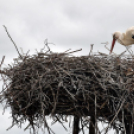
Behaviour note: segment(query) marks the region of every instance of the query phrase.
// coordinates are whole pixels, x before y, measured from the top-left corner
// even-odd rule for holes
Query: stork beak
[[[114,38],[113,37],[112,46],[111,44],[110,55],[112,53],[115,43],[116,39]]]

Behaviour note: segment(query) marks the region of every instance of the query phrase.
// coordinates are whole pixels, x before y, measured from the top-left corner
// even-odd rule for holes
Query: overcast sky
[[[7,35],[3,27],[4,24],[7,27],[9,32],[13,39],[17,43],[18,48],[22,48],[24,52],[30,51],[31,55],[35,52],[35,48],[39,50],[44,46],[44,41],[46,38],[50,42],[54,43],[56,45],[51,45],[51,49],[56,52],[64,51],[70,48],[74,50],[81,48],[84,49],[75,55],[88,55],[90,48],[90,44],[94,44],[94,52],[101,52],[108,53],[103,44],[100,43],[109,41],[108,47],[110,48],[112,39],[112,32],[118,31],[125,32],[128,27],[134,26],[134,16],[133,18],[134,10],[134,0],[0,0],[0,60],[4,54],[6,56],[5,63],[6,64],[11,62],[13,58],[17,57],[17,53],[13,45]],[[0,133],[3,134],[24,133],[22,129],[15,127],[9,131],[5,130],[10,126],[11,120],[7,118],[10,116],[9,110],[8,109],[3,117],[2,110],[0,110],[0,120],[1,118],[0,127]],[[126,49],[119,44],[117,42],[113,52],[120,53]],[[62,129],[58,123],[55,127],[57,134],[60,129],[61,133],[63,129]],[[28,134],[27,130],[24,134]],[[65,130],[63,133],[66,134]]]

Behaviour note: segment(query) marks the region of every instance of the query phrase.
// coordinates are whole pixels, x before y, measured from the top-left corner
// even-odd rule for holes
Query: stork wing
[[[134,26],[131,27],[126,30],[126,38],[128,39],[132,39],[132,35],[134,34]]]

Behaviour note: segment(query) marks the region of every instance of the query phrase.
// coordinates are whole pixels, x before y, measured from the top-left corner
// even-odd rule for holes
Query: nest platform
[[[134,63],[133,58],[124,57],[116,56],[92,55],[84,56],[79,57],[71,56],[69,52],[59,53],[53,53],[48,51],[46,52],[38,52],[34,55],[30,56],[26,55],[19,58],[14,59],[14,63],[5,68],[1,70],[1,75],[4,83],[3,88],[1,92],[1,102],[6,102],[6,107],[10,107],[12,112],[12,117],[13,121],[12,126],[17,125],[23,124],[26,120],[30,122],[26,129],[31,127],[35,133],[35,128],[38,128],[42,126],[46,127],[49,133],[53,133],[50,127],[48,126],[46,117],[51,116],[53,121],[61,123],[63,126],[63,122],[67,121],[66,117],[70,116],[74,116],[76,120],[81,122],[81,126],[80,130],[84,131],[83,128],[85,127],[89,127],[89,125],[94,119],[94,128],[100,133],[102,132],[97,129],[97,122],[103,121],[109,125],[105,129],[107,134],[111,128],[115,129],[116,133],[122,132],[123,133],[134,133],[133,129],[134,111]]]

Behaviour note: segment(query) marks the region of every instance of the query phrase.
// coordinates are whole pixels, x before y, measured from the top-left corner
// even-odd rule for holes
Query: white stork
[[[124,33],[122,33],[118,31],[113,34],[113,39],[110,51],[111,54],[112,52],[116,41],[117,41],[121,44],[125,46],[128,46],[134,44],[134,26],[133,26],[129,28],[128,28],[126,32]]]

